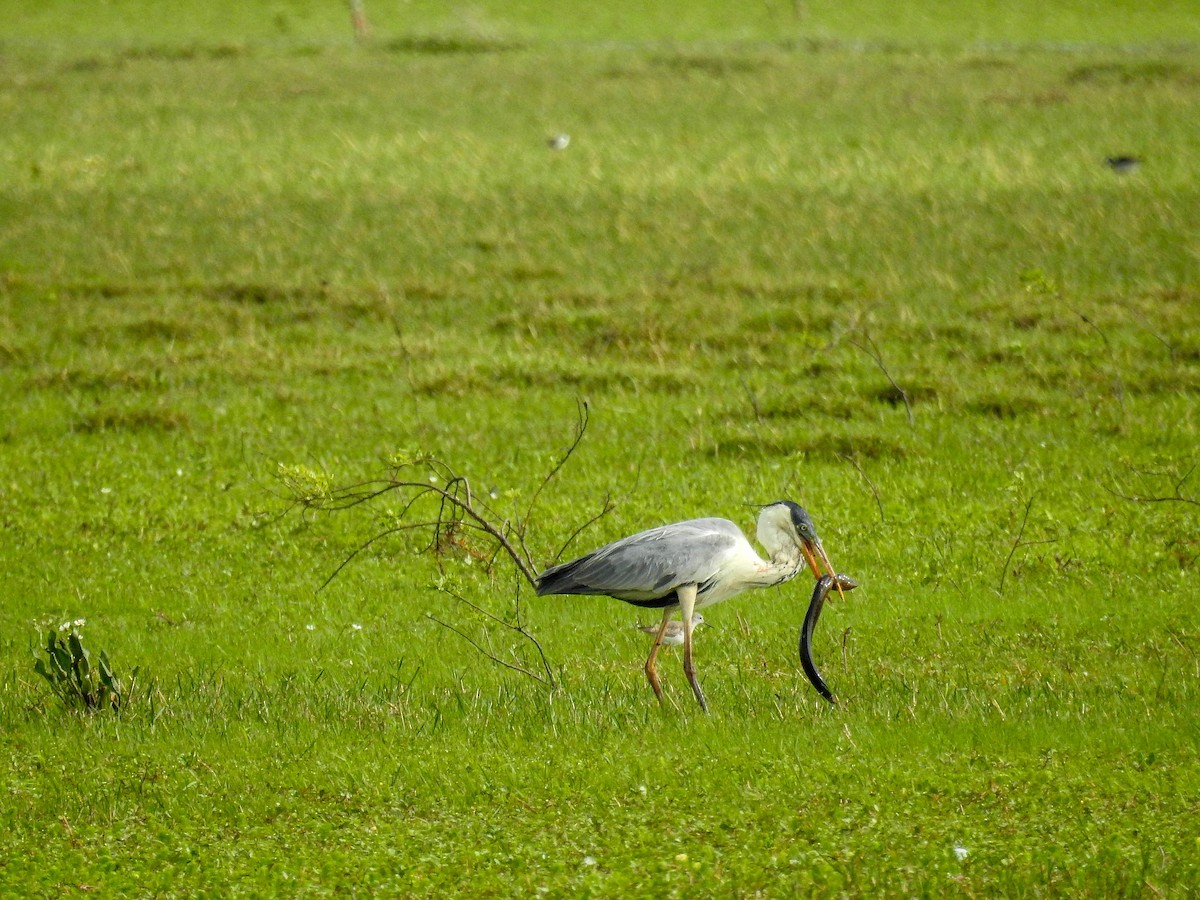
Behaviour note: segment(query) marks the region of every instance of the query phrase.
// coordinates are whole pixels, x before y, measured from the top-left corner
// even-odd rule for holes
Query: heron
[[[692,651],[693,616],[698,609],[716,604],[750,589],[772,587],[791,581],[806,564],[818,580],[822,577],[822,563],[830,575],[837,577],[807,511],[792,501],[782,500],[761,507],[757,522],[757,540],[768,551],[769,559],[762,559],[736,524],[724,518],[700,518],[657,527],[615,541],[574,560],[547,568],[536,578],[538,595],[606,595],[640,607],[664,609],[645,668],[646,677],[660,703],[664,699],[655,664],[674,612],[680,610],[683,630],[683,669],[699,706],[707,714],[708,706],[696,675]]]

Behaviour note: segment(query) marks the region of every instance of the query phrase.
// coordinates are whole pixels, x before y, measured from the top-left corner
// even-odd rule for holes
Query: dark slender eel
[[[835,583],[835,576],[824,575],[816,583],[800,634],[799,651],[803,668],[807,677],[818,692],[832,704],[836,704],[836,700],[817,668],[812,658],[812,634],[827,596],[835,586],[839,586],[843,592],[852,590],[857,587],[857,583],[847,575],[837,574]]]

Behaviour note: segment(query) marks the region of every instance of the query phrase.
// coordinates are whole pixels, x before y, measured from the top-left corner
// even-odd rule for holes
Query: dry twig
[[[1193,463],[1180,477],[1173,472],[1137,469],[1132,466],[1127,467],[1144,482],[1166,480],[1171,483],[1171,493],[1166,495],[1155,492],[1143,494],[1131,494],[1106,485],[1104,489],[1116,497],[1133,502],[1146,503],[1179,503],[1200,506],[1200,499],[1182,494],[1182,488],[1197,468],[1200,463]]]
[[[516,661],[511,662],[496,655],[490,648],[486,648],[465,632],[431,614],[426,614],[429,619],[460,636],[483,655],[493,662],[501,666],[520,673],[552,688],[556,686],[554,674],[540,641],[527,629],[522,621],[520,588],[518,584],[515,599],[514,615],[512,621],[495,615],[464,597],[444,587],[438,586],[437,590],[452,597],[469,608],[482,617],[517,633],[534,647],[538,654],[542,675],[527,666],[513,654]]]
[[[525,539],[534,507],[543,490],[561,470],[580,445],[588,425],[588,408],[581,402],[573,440],[536,489],[521,520],[514,524],[474,493],[470,481],[444,461],[424,453],[394,458],[389,476],[338,487],[317,487],[294,484],[286,474],[278,476],[291,495],[291,508],[315,513],[343,511],[369,504],[391,495],[403,498],[399,509],[387,515],[392,524],[365,540],[340,563],[320,587],[325,588],[356,557],[381,540],[404,532],[430,530],[430,539],[421,551],[439,555],[452,546],[479,558],[494,560],[496,553],[504,552],[531,586],[536,585],[537,571]],[[475,549],[464,536],[467,531],[485,535],[496,543],[496,551],[489,556]],[[576,530],[571,539],[614,507],[607,497],[600,513]],[[415,519],[413,515],[416,508],[428,509],[430,515]]]
[[[914,416],[907,392],[897,383],[888,370],[875,343],[869,334],[864,329],[863,334],[867,345],[865,345],[853,339],[849,339],[849,343],[870,356],[888,380],[903,402],[910,427],[914,425]]]
[[[881,524],[886,524],[886,519],[879,492],[876,487],[857,460],[854,456],[839,453],[838,456],[852,465],[869,488],[875,500],[881,519]]]
[[[452,547],[485,562],[490,571],[497,557],[504,553],[531,588],[536,586],[538,573],[526,540],[535,505],[548,484],[557,476],[581,444],[589,422],[588,405],[580,402],[573,440],[536,488],[519,522],[504,517],[473,491],[470,481],[447,463],[425,453],[393,458],[388,476],[339,487],[329,486],[323,477],[303,467],[280,467],[277,477],[291,496],[290,509],[299,509],[306,513],[340,512],[371,504],[385,497],[400,498],[399,508],[387,512],[387,525],[348,554],[317,590],[323,590],[354,559],[383,539],[406,532],[429,530],[429,539],[419,552],[440,556]],[[453,592],[438,588],[485,618],[517,633],[537,650],[542,674],[521,663],[500,658],[457,627],[429,614],[432,620],[458,634],[490,660],[553,687],[556,682],[541,644],[522,622],[520,589],[518,585],[513,619],[501,618]],[[609,496],[600,511],[573,532],[558,554],[584,530],[616,507]],[[495,544],[488,552],[477,547],[469,535],[482,536]]]
[[[1022,540],[1034,499],[1032,495],[1026,502],[1020,528],[1003,566],[997,593],[1002,594],[1005,580],[1012,560],[1017,550],[1022,547],[1043,544],[1054,543],[1055,539],[1045,539],[1029,541]]]

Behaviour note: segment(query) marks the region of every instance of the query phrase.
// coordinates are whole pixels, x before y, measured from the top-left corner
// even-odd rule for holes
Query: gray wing
[[[538,578],[538,594],[601,594],[632,602],[655,600],[674,593],[682,585],[704,582],[711,578],[727,555],[743,545],[749,549],[747,540],[735,523],[719,518],[705,518],[676,523],[649,530],[614,542],[576,560],[547,569]]]

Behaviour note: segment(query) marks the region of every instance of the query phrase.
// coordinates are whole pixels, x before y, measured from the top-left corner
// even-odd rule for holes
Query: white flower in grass
[[[361,631],[363,626],[358,623],[352,623],[350,627],[354,631]]]
[[[968,850],[964,846],[958,845],[953,848],[956,858],[960,861],[965,860],[969,854]]]
[[[315,630],[315,625],[312,623],[308,623],[305,627],[307,631],[311,631],[310,632]]]

